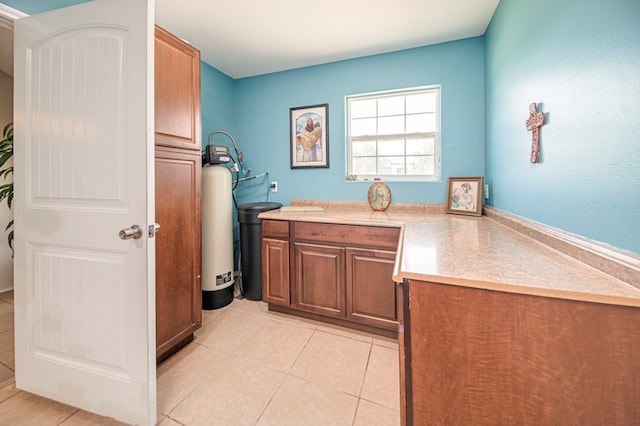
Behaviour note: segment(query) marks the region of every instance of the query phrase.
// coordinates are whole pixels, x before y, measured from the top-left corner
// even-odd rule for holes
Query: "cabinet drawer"
[[[384,248],[395,250],[397,248],[400,232],[398,228],[375,227],[355,225],[339,225],[318,223],[300,222],[294,222],[295,241],[308,240],[306,241],[329,242],[344,245]]]
[[[289,239],[289,221],[271,220],[262,220],[262,229],[263,237],[282,239]]]

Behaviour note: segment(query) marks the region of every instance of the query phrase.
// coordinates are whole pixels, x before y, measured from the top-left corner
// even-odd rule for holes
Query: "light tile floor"
[[[326,324],[268,311],[266,303],[235,299],[231,305],[221,309],[203,312],[203,327],[196,332],[194,342],[160,365],[157,371],[158,421],[161,426],[186,425],[394,425],[400,424],[399,401],[398,347],[397,341]],[[15,389],[13,346],[13,292],[0,294],[0,425],[117,425],[121,423]]]

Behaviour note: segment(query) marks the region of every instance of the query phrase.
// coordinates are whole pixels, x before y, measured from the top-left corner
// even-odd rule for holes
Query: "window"
[[[440,87],[423,87],[399,91],[350,96],[346,97],[347,107],[348,179],[355,180],[372,179],[376,177],[388,180],[438,180],[440,176]]]

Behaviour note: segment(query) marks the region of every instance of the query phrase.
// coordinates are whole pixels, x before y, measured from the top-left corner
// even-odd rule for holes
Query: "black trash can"
[[[244,297],[250,300],[262,300],[262,280],[261,257],[261,220],[257,216],[262,212],[277,209],[283,206],[281,203],[269,202],[256,202],[243,204],[238,206],[238,219],[240,231],[240,243],[242,278],[242,292]]]

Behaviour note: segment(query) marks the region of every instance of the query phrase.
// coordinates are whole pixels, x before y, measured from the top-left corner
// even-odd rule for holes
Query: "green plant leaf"
[[[5,169],[1,171],[0,172],[0,177],[2,177],[6,180],[9,175],[13,173],[13,167],[12,167]]]
[[[13,123],[11,122],[4,126],[2,134],[3,138],[0,142],[0,169],[13,157]],[[7,205],[11,210],[14,193],[13,181],[2,185],[0,185],[0,202],[6,199],[7,201]],[[12,219],[6,226],[5,231],[9,231],[7,237],[7,241],[13,253],[14,232],[13,227],[14,222]],[[13,172],[13,168],[11,165],[0,170],[0,175],[5,181]]]
[[[14,250],[13,244],[14,238],[14,232],[12,228],[13,228],[14,220],[12,219],[8,224],[5,229],[5,231],[10,231],[7,236],[7,240],[8,244],[12,251],[12,258],[14,253]]]
[[[13,184],[6,184],[0,186],[0,202],[5,199],[7,199],[7,203],[10,204],[9,198],[10,199],[14,198],[13,197]]]
[[[13,183],[8,183],[6,184],[0,185],[0,202],[4,199],[9,197],[13,192]]]
[[[11,135],[12,137],[13,131],[13,124],[14,123],[10,122],[3,128],[3,137],[5,138],[9,138],[6,136]]]
[[[9,160],[10,160],[13,154],[10,152],[0,152],[0,167],[1,167]]]
[[[12,258],[14,255],[14,249],[13,245],[14,237],[14,232],[13,230],[8,234],[7,238],[8,244],[12,251]]]

